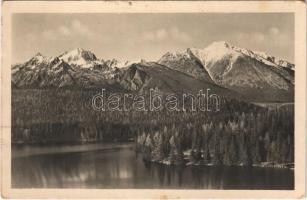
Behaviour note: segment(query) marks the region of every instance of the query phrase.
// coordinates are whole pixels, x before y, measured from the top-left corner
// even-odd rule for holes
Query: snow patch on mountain
[[[224,41],[219,41],[221,42],[215,42],[210,45],[206,48],[202,50],[194,48],[190,48],[194,55],[195,55],[203,62],[204,66],[211,62],[216,62],[226,57],[230,59],[232,64],[240,55],[238,52],[234,51],[230,48],[230,44]],[[230,66],[231,68],[231,63]]]
[[[184,50],[182,51],[168,52],[165,54],[163,56],[164,59],[174,60],[177,59],[190,59],[190,55],[187,52],[187,50]]]
[[[33,56],[30,60],[26,62],[26,66],[28,69],[32,69],[33,70],[38,66],[44,63],[48,63],[48,61],[49,59],[41,54],[42,53],[37,53],[37,54]]]
[[[81,48],[77,48],[69,52],[66,52],[60,56],[59,55],[59,59],[63,60],[69,64],[71,65],[75,65],[84,68],[92,68],[96,65],[102,65],[103,63],[99,60],[97,60],[96,56],[92,52],[85,50]]]
[[[110,68],[115,69],[115,68],[122,69],[126,68],[132,65],[132,64],[136,64],[140,63],[145,62],[143,59],[135,60],[130,60],[132,61],[127,60],[123,61],[115,59],[110,59],[112,60],[107,60],[103,62]]]
[[[265,60],[269,62],[275,66],[278,66],[288,68],[294,70],[295,70],[294,66],[295,65],[291,63],[280,58],[269,55],[267,53],[263,52],[254,51],[256,52],[252,52],[256,55],[257,59],[261,60],[261,61]]]
[[[210,45],[207,47],[203,49],[191,48],[192,52],[201,59],[205,66],[209,63],[211,62],[215,62],[224,58],[230,58],[231,63],[230,64],[234,62],[238,57],[244,55],[252,58],[258,60],[258,61],[270,66],[279,67],[286,67],[286,68],[294,70],[294,64],[291,63],[282,59],[269,55],[263,52],[252,51],[244,48],[237,47],[227,42],[223,41],[217,41],[219,42],[214,42]]]
[[[38,53],[33,57],[32,61],[33,60],[37,61],[37,63],[41,63],[45,61],[46,59],[47,58],[40,53]]]

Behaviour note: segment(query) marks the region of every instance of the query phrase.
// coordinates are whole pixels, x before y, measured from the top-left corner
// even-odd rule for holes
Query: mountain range
[[[201,89],[205,89],[209,88],[216,93],[223,95],[250,101],[267,102],[294,102],[294,64],[262,52],[258,52],[234,46],[224,41],[219,42],[215,42],[203,49],[189,48],[180,52],[166,52],[159,60],[152,62],[148,62],[144,60],[132,61],[105,60],[97,58],[95,54],[89,51],[79,48],[64,53],[55,57],[46,57],[39,53],[26,62],[21,64],[16,64],[12,66],[12,88],[28,88],[43,89],[62,88],[73,89],[106,88],[123,91],[145,92],[150,88],[158,88],[165,93],[196,92]]]

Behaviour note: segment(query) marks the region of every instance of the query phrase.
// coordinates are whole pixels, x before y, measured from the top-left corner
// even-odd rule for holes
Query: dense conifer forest
[[[182,111],[174,112],[167,111],[149,112],[132,111],[128,112],[102,112],[94,111],[91,106],[91,98],[96,94],[98,90],[39,90],[13,89],[12,94],[12,143],[57,143],[108,142],[135,141],[136,150],[142,154],[145,161],[151,161],[168,164],[176,164],[239,165],[282,164],[291,165],[294,161],[294,108],[293,104],[266,107],[231,99],[221,98],[221,112]]]

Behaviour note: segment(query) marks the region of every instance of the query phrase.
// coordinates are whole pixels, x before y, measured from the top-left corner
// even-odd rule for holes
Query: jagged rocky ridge
[[[105,61],[96,57],[92,52],[79,48],[62,54],[56,57],[47,58],[39,53],[25,63],[12,66],[12,83],[13,87],[22,88],[97,88],[101,87],[116,88],[139,92],[145,92],[147,88],[152,87],[153,88],[157,87],[163,91],[168,92],[178,92],[194,90],[208,87],[234,93],[237,98],[239,94],[251,101],[281,101],[290,102],[294,100],[294,65],[281,59],[260,52],[256,52],[234,46],[226,42],[215,42],[204,49],[189,48],[182,52],[169,52],[164,55],[156,62],[147,62],[143,60],[134,62],[128,61],[122,62],[115,59]]]
[[[117,79],[120,72],[119,67],[125,67],[124,64],[114,61],[106,61],[100,60],[91,52],[79,48],[55,57],[48,58],[38,53],[28,61],[22,64],[14,65],[12,68],[12,86],[19,88],[86,88],[99,87],[108,84],[112,84]]]

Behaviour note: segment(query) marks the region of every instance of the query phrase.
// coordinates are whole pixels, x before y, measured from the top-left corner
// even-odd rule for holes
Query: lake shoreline
[[[15,145],[17,144],[12,145],[12,158],[17,158],[38,155],[36,156],[52,154],[67,153],[79,153],[92,151],[111,150],[116,150],[126,148],[133,148],[134,144],[133,142],[123,142],[121,143],[97,143],[75,144],[65,144],[57,145],[53,144],[49,146],[48,145],[46,146],[29,144]]]
[[[173,166],[181,166],[179,165],[186,166],[213,166],[211,167],[218,166],[237,167],[253,167],[266,168],[283,169],[287,169],[294,170],[294,163],[280,163],[266,162],[262,162],[258,164],[246,165],[244,165],[240,163],[236,165],[222,165],[224,164],[219,165],[211,163],[204,163],[200,161],[196,162],[191,162],[186,159],[184,160],[186,161],[180,164],[172,164],[169,159],[165,159],[160,161],[150,160],[146,160],[146,162],[158,163],[159,164]]]
[[[265,162],[261,162],[257,164],[245,165],[247,164],[240,163],[232,165],[215,164],[215,163],[210,162],[206,162],[203,160],[195,161],[191,161],[191,150],[186,150],[188,151],[183,152],[183,161],[179,163],[172,163],[170,158],[165,158],[161,160],[153,160],[143,159],[148,162],[157,163],[165,165],[170,165],[176,166],[174,165],[193,166],[219,166],[238,167],[253,167],[266,168],[283,169],[287,169],[294,170],[294,163],[285,163]]]
[[[75,144],[61,144],[60,146],[53,144],[49,146],[45,146],[29,144],[25,144],[19,145],[14,144],[12,150],[12,158],[20,158],[30,156],[38,156],[54,154],[75,153],[79,153],[95,151],[106,151],[119,150],[129,148],[134,148],[134,142],[124,142],[120,143],[97,143]],[[227,165],[218,165],[213,163],[200,161],[194,161],[194,162],[189,159],[191,155],[186,151],[183,158],[184,162],[180,164],[175,164],[171,163],[170,159],[166,158],[162,160],[148,160],[144,159],[144,161],[154,163],[173,166],[177,165],[188,166],[229,166]],[[236,167],[251,167],[270,168],[274,168],[289,169],[294,170],[294,163],[282,163],[266,162],[262,162],[258,164],[244,165],[240,163],[236,165],[230,165]],[[141,152],[135,152],[142,154]]]

